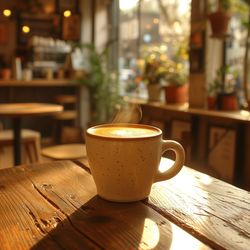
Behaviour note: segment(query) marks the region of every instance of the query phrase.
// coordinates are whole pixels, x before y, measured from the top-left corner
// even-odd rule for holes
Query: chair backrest
[[[68,126],[70,125],[76,130],[75,128],[77,121],[78,116],[77,109],[76,105],[77,99],[75,95],[59,95],[54,98],[54,99],[56,103],[61,105],[64,107],[64,111],[61,112],[54,115],[54,120],[55,118],[53,137],[56,144],[63,143],[64,140],[65,142],[65,143],[82,142],[80,139],[80,135],[78,140],[76,140],[76,132],[71,132],[72,140],[68,135],[69,133],[67,128],[66,127],[65,132],[61,130],[63,130],[64,126]],[[70,142],[66,142],[67,140]],[[73,130],[72,128],[71,131]]]
[[[40,150],[41,144],[41,136],[40,132],[28,129],[22,129],[21,132],[21,139],[22,146],[24,150],[22,150],[22,154],[24,154],[23,161],[22,163],[27,163],[27,162],[31,163],[40,161],[41,159],[41,154]],[[1,158],[0,165],[4,165],[4,167],[12,167],[13,165],[12,158],[12,154],[10,158],[9,152],[9,148],[13,146],[14,140],[13,130],[7,129],[4,129],[0,130],[0,157],[4,158],[4,162]]]
[[[68,103],[76,103],[76,97],[73,95],[59,95],[55,97],[55,102],[57,102],[57,103],[62,105]]]
[[[56,103],[61,105],[64,106],[65,111],[67,109],[75,109],[76,107],[76,105],[77,99],[75,95],[58,95],[57,97],[56,95],[54,99]]]
[[[84,143],[84,129],[79,127],[77,127],[63,126],[62,128],[61,139],[61,143],[65,144],[72,143]]]

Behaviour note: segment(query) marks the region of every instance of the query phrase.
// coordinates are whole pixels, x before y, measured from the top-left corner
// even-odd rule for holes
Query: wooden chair
[[[77,100],[76,96],[72,95],[59,95],[55,97],[55,101],[56,103],[61,105],[64,107],[64,111],[57,114],[54,117],[55,124],[54,129],[53,138],[56,144],[57,144],[61,143],[62,131],[63,126],[70,126],[68,125],[75,126],[77,117],[77,115],[76,104]]]
[[[22,129],[21,134],[22,148],[23,146],[24,152],[24,156],[27,158],[24,158],[23,163],[28,163],[26,162],[32,163],[37,162],[41,160],[40,147],[40,133],[36,131],[27,129]],[[14,146],[13,145],[13,140],[14,136],[13,135],[13,131],[8,129],[2,129],[4,130],[0,130],[0,150],[3,154],[6,147]]]
[[[79,143],[83,143],[85,142],[84,135],[84,129],[80,127],[64,126],[63,125],[62,132],[60,140],[62,144]]]
[[[85,144],[65,144],[61,145],[58,145],[49,147],[42,149],[42,155],[45,157],[55,160],[75,160],[77,159],[86,158],[86,148]]]
[[[84,129],[77,127],[68,127],[66,126],[62,128],[62,132],[61,141],[64,144],[47,147],[45,147],[42,151],[42,156],[54,160],[74,160],[79,159],[86,158],[86,148],[84,142],[85,142],[84,137]]]

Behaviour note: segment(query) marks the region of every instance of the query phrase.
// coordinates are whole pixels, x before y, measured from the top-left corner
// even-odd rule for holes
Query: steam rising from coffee
[[[137,104],[128,103],[124,103],[120,108],[113,118],[112,121],[112,123],[139,123],[142,118],[142,112],[141,107]]]

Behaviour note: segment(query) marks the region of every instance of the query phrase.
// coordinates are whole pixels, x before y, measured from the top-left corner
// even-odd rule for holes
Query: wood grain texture
[[[147,102],[147,100],[143,100],[136,98],[132,98],[128,99],[126,96],[126,101],[137,104],[141,105],[143,109],[143,111],[149,109],[154,109],[157,111],[155,112],[160,112],[159,110],[171,112],[177,112],[183,114],[197,115],[207,117],[222,118],[228,120],[236,121],[244,123],[249,123],[250,121],[250,112],[245,110],[229,111],[214,110],[210,110],[195,108],[190,108],[188,103],[182,104],[168,104],[157,102]]]
[[[244,190],[235,187],[231,185],[191,169],[184,167],[177,176],[168,181],[158,183],[153,185],[149,199],[146,203],[158,211],[167,218],[193,235],[214,249],[241,249],[243,250],[250,249],[250,193]],[[168,160],[164,159],[160,165],[169,165]]]
[[[0,171],[0,249],[124,249],[179,249],[183,242],[190,247],[184,249],[209,249],[208,247],[170,222],[156,211],[141,202],[123,204],[104,201],[96,195],[96,189],[91,175],[86,171],[71,161],[57,161],[48,163],[23,166]]]
[[[58,145],[49,147],[42,149],[42,155],[49,158],[53,159],[58,160],[78,159],[86,157],[86,148],[85,144],[61,144],[63,145]]]
[[[63,106],[54,104],[38,103],[11,103],[9,104],[0,104],[0,116],[7,117],[13,117],[32,116],[47,115],[52,114],[63,111]]]
[[[26,86],[39,87],[43,87],[64,86],[78,86],[79,84],[74,81],[75,80],[69,79],[53,79],[49,80],[45,79],[34,79],[29,81],[21,80],[16,80],[13,79],[9,80],[0,80],[0,87],[22,87]]]

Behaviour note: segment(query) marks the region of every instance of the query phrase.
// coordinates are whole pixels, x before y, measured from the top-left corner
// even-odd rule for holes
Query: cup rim
[[[125,123],[106,123],[108,124],[103,124],[90,127],[86,130],[86,135],[93,137],[111,140],[143,140],[157,137],[162,136],[162,130],[154,126],[150,125],[143,124]],[[102,135],[98,135],[90,133],[89,131],[92,129],[106,127],[118,127],[120,126],[135,127],[145,128],[149,129],[156,130],[158,133],[151,135],[139,137],[117,137],[108,136]]]

